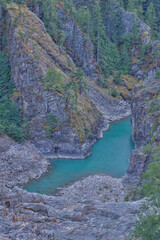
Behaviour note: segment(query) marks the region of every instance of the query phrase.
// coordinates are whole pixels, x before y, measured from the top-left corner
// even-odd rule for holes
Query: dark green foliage
[[[155,74],[154,78],[156,79],[160,79],[160,71],[157,71]]]
[[[121,57],[120,61],[121,65],[120,69],[122,73],[128,74],[130,71],[130,65],[131,65],[130,61],[130,57],[128,51],[127,46],[124,44],[121,50]]]
[[[144,60],[145,60],[146,56],[146,54],[147,54],[152,50],[152,46],[149,44],[145,44],[143,43],[141,47],[141,59]]]
[[[106,78],[101,76],[97,79],[97,83],[100,87],[104,88],[108,88],[108,83]]]
[[[60,33],[58,23],[58,15],[56,6],[57,0],[42,0],[39,2],[41,2],[40,6],[41,6],[42,19],[48,32],[53,39],[57,42],[59,41],[59,37]]]
[[[159,13],[160,11],[160,1],[158,0],[120,0],[121,5],[127,10],[133,12],[135,12],[141,20],[145,21],[151,28],[152,32],[152,38],[154,39],[158,36],[158,32],[160,29]]]
[[[116,88],[112,89],[110,94],[111,94],[112,97],[117,97],[118,95],[118,93],[116,89],[114,89]]]
[[[129,194],[128,194],[124,197],[124,201],[127,201],[125,202],[129,201]]]
[[[22,142],[25,138],[25,136],[20,126],[21,126],[21,116],[19,110],[14,102],[11,101],[12,95],[14,90],[14,86],[11,80],[11,76],[8,60],[4,52],[0,52],[0,132],[8,134],[10,137],[19,142]]]
[[[47,127],[46,134],[47,136],[51,136],[54,131],[58,130],[58,129],[60,125],[60,119],[53,115],[54,114],[49,114],[48,112],[46,120]]]
[[[121,37],[122,39],[123,33],[124,28],[122,18],[122,13],[119,5],[116,5],[116,11],[114,6],[114,3],[117,1],[111,0],[100,0],[100,4],[101,8],[102,18],[105,25],[105,31],[107,35],[108,38],[113,42],[117,44],[119,44]]]
[[[154,161],[149,164],[148,170],[141,176],[144,180],[142,184],[142,188],[141,193],[142,197],[148,197],[148,201],[147,202],[144,206],[146,208],[141,210],[144,212],[145,209],[146,214],[140,214],[139,219],[136,224],[135,226],[135,230],[133,234],[134,239],[138,239],[151,240],[160,239],[160,214],[158,210],[160,207],[160,195],[159,191],[160,187],[160,149],[158,146],[153,148],[151,148],[151,144],[148,152],[149,154],[152,150],[152,161]],[[148,149],[148,147],[145,148]]]
[[[70,84],[71,88],[75,90],[76,91],[74,92],[79,91],[80,94],[87,89],[87,85],[84,79],[84,75],[82,70],[79,67],[76,71],[71,74],[71,80]]]
[[[159,162],[154,162],[150,163],[149,167],[146,173],[144,173],[142,177],[148,181],[143,182],[142,187],[143,185],[142,194],[144,196],[148,196],[153,198],[158,197],[158,198],[160,197],[159,193],[160,183],[160,162],[158,161]],[[160,149],[158,150],[157,148],[156,153],[157,151],[160,155]],[[158,160],[158,157],[157,158]]]
[[[152,133],[153,133],[157,130],[158,126],[157,122],[156,124],[155,122],[152,128]]]
[[[106,77],[107,77],[115,72],[114,71],[120,66],[120,56],[117,45],[117,40],[121,34],[116,32],[112,32],[113,38],[111,41],[106,33],[106,27],[103,21],[102,14],[103,14],[103,10],[102,1],[98,2],[90,1],[90,4],[88,4],[88,7],[80,6],[75,7],[75,6],[72,1],[65,1],[65,8],[66,12],[70,12],[71,17],[75,19],[85,33],[86,34],[86,38],[91,40],[93,42],[94,46],[94,51],[96,56],[97,62],[100,65],[103,72]],[[120,16],[116,14],[115,15],[115,21],[119,24],[119,20]],[[119,27],[118,25],[117,30],[117,31],[121,31],[120,25]]]
[[[131,239],[135,239],[152,240],[159,240],[160,238],[160,215],[157,210],[158,209],[155,209],[150,212],[148,212],[145,216],[142,214],[140,215],[140,219],[137,223],[136,225],[136,229],[134,234],[134,238]]]
[[[145,154],[151,153],[149,152],[153,149],[152,148],[151,144],[147,144],[144,148],[142,152]]]
[[[113,81],[118,85],[123,85],[123,80],[121,78],[121,74],[119,73],[114,77]]]
[[[63,81],[62,79],[63,75],[59,72],[54,69],[49,69],[46,75],[44,76],[42,80],[44,84],[44,89],[47,90],[56,91],[62,93],[64,93],[64,86],[65,86]]]
[[[151,2],[147,9],[145,17],[146,17],[146,21],[149,26],[151,27],[152,31],[152,37],[154,40],[157,34],[158,26],[158,19],[156,13],[156,11],[152,2]]]
[[[78,99],[78,93],[81,94],[86,91],[88,90],[87,83],[85,81],[83,72],[79,67],[76,71],[71,74],[71,78],[70,82],[68,82],[65,86],[65,101],[67,106],[69,102],[72,106],[72,110],[74,111],[77,111]]]

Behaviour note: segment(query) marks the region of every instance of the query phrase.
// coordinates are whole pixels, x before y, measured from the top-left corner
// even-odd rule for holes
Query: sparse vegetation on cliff
[[[137,194],[141,199],[145,197],[144,209],[142,209],[137,222],[135,226],[135,230],[133,234],[132,239],[136,239],[153,240],[160,238],[160,231],[159,226],[160,215],[159,211],[160,203],[160,196],[159,192],[160,184],[160,145],[159,136],[160,120],[160,116],[159,112],[160,110],[159,106],[160,102],[159,93],[160,91],[158,82],[155,79],[151,81],[152,85],[149,83],[143,84],[143,94],[151,98],[144,102],[142,99],[140,105],[142,104],[143,106],[141,110],[147,110],[146,113],[145,118],[147,118],[146,122],[144,125],[150,123],[150,130],[146,136],[146,143],[142,151],[142,155],[147,162],[144,166],[142,174],[142,182],[138,189]],[[138,117],[145,116],[141,112]]]
[[[54,69],[49,69],[45,76],[43,78],[44,88],[45,90],[56,91],[62,93],[64,93],[64,82],[62,78],[62,73],[59,72]]]

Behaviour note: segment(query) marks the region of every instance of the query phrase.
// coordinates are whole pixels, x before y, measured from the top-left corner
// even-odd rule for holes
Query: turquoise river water
[[[92,148],[92,155],[84,160],[77,160],[65,159],[51,160],[50,163],[51,163],[49,171],[37,180],[33,181],[28,184],[23,187],[30,192],[37,192],[42,194],[53,195],[57,189],[78,180],[83,177],[96,174],[106,174],[115,177],[119,177],[123,176],[127,169],[129,164],[129,157],[134,146],[131,136],[130,118],[124,120],[111,124],[110,129],[104,133],[104,138],[99,140]]]

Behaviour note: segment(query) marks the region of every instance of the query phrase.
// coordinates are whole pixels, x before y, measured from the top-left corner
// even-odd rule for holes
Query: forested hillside
[[[124,0],[120,1],[120,2],[123,8],[128,11],[135,12],[138,16],[138,17],[144,21],[151,27],[152,31],[152,37],[155,39],[159,39],[160,21],[160,2],[157,0]]]
[[[80,26],[84,33],[86,38],[90,39],[93,43],[97,62],[100,66],[106,78],[107,77],[116,72],[117,76],[124,73],[129,73],[131,65],[130,60],[132,45],[140,43],[139,28],[138,30],[140,24],[137,18],[132,17],[133,22],[130,22],[130,29],[125,29],[124,15],[122,7],[126,10],[131,12],[135,12],[137,16],[151,27],[151,33],[152,39],[159,39],[159,27],[160,29],[159,21],[160,15],[159,17],[160,4],[158,0],[143,0],[139,1],[135,0],[134,1],[120,0],[122,1],[114,0],[108,0],[106,1],[102,0],[96,1],[92,0],[88,1],[77,0],[66,0],[62,1],[54,0],[49,0],[45,1],[39,0],[23,1],[15,0],[14,2],[21,4],[28,4],[32,9],[36,9],[37,4],[39,7],[39,15],[42,19],[48,31],[48,32],[59,45],[65,46],[65,37],[59,25],[59,20],[58,9],[62,8],[66,13],[69,16]],[[14,1],[7,0],[3,0],[4,9],[6,3]],[[106,80],[102,85],[107,85]],[[116,80],[120,82],[122,80]]]

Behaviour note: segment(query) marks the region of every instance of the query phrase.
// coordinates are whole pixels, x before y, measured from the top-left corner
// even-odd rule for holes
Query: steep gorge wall
[[[143,172],[147,169],[148,165],[151,161],[160,161],[160,79],[154,80],[149,79],[143,83],[136,86],[132,94],[132,133],[136,148],[132,153],[130,159],[130,164],[127,172],[127,176],[124,178],[126,182],[136,185],[141,182],[141,176]]]
[[[72,119],[70,119],[70,114],[66,110],[65,103],[61,94],[55,91],[50,91],[44,90],[44,86],[41,81],[43,77],[47,72],[49,68],[55,69],[63,75],[64,82],[69,81],[69,75],[76,68],[71,58],[67,55],[63,49],[59,47],[52,41],[51,37],[47,34],[43,24],[38,17],[27,9],[26,7],[21,7],[22,16],[17,26],[15,21],[18,17],[18,6],[14,4],[12,5],[8,5],[8,12],[6,16],[6,23],[10,26],[6,28],[7,44],[7,50],[9,54],[12,74],[12,78],[17,88],[20,92],[19,102],[24,112],[24,118],[27,118],[28,126],[26,130],[30,140],[44,153],[54,156],[63,156],[83,157],[88,151],[87,147],[82,150],[82,144],[75,130],[72,125]],[[60,119],[60,124],[57,131],[53,132],[52,137],[48,137],[46,134],[46,118],[48,113],[53,115],[58,119]],[[94,111],[92,104],[88,101],[86,109],[90,108],[92,113],[87,116],[91,117],[94,112],[94,115],[98,114],[98,110]],[[93,123],[96,127],[96,119]]]
[[[23,113],[23,121],[27,121],[25,131],[29,139],[44,153],[51,157],[62,157],[83,158],[89,154],[91,145],[97,140],[97,138],[102,136],[101,129],[107,126],[111,120],[117,120],[130,114],[129,104],[122,100],[114,99],[110,96],[102,89],[98,87],[94,80],[94,76],[96,76],[96,65],[92,49],[92,45],[86,41],[86,43],[90,45],[91,49],[85,45],[85,41],[81,31],[77,26],[74,27],[75,31],[73,35],[78,31],[77,43],[73,42],[73,48],[76,49],[75,43],[79,45],[81,49],[77,49],[78,52],[74,52],[75,57],[83,57],[81,60],[84,67],[84,71],[88,69],[88,75],[91,79],[85,77],[85,80],[89,87],[89,91],[83,94],[78,94],[78,111],[76,114],[72,112],[71,104],[66,104],[63,93],[55,90],[46,90],[42,81],[49,69],[54,69],[62,74],[62,83],[65,84],[69,82],[71,73],[76,70],[76,66],[74,62],[74,56],[68,55],[62,47],[56,45],[46,31],[44,25],[40,19],[26,7],[13,4],[7,6],[5,35],[7,40],[7,46],[6,50],[9,56],[12,74],[12,78],[17,88],[17,93],[13,97],[19,104]],[[52,114],[58,121],[56,128],[52,131],[51,136],[47,136],[46,131],[48,129],[47,120],[48,114]],[[66,24],[73,27],[73,22],[68,19]],[[65,32],[68,29],[64,27]]]
[[[43,23],[36,15],[25,7],[20,7],[14,4],[8,5],[8,11],[6,15],[6,29],[5,33],[7,37],[7,51],[9,55],[12,73],[12,77],[17,89],[18,94],[16,95],[15,99],[20,105],[23,112],[23,120],[27,121],[27,126],[25,130],[28,137],[42,152],[52,157],[64,157],[83,158],[89,154],[91,145],[100,137],[102,137],[102,129],[107,128],[110,122],[130,115],[130,104],[123,100],[121,98],[130,99],[130,93],[134,85],[137,81],[129,76],[125,76],[125,85],[118,88],[128,88],[127,93],[124,92],[120,97],[115,98],[109,96],[109,92],[96,84],[97,78],[101,77],[99,70],[94,54],[92,43],[86,39],[84,34],[74,21],[61,9],[59,8],[60,28],[64,35],[66,49],[56,45],[54,41],[47,33]],[[79,100],[78,106],[79,114],[72,114],[72,109],[70,103],[67,107],[64,99],[64,95],[57,91],[45,90],[42,80],[50,68],[54,69],[62,74],[64,83],[69,83],[71,72],[75,71],[77,66],[80,66],[86,74],[85,79],[89,89],[86,93],[78,96]],[[152,48],[143,63],[142,68],[138,63],[140,56],[139,57],[140,48],[132,49],[134,62],[132,69],[133,76],[142,81],[147,74],[153,77],[154,72],[159,66],[159,60],[155,64],[150,63],[153,60],[152,53],[156,43],[158,47],[160,42],[152,43],[148,38],[150,30],[148,26],[140,22],[140,30],[142,41],[150,41]],[[51,136],[47,136],[46,131],[48,129],[47,118],[48,113],[54,115],[59,121],[55,129],[51,134]],[[131,13],[125,12],[123,15],[130,26],[134,18]],[[137,72],[144,72],[140,79],[136,76]],[[39,15],[39,9],[34,7],[33,11]],[[146,63],[150,59],[148,66]]]

